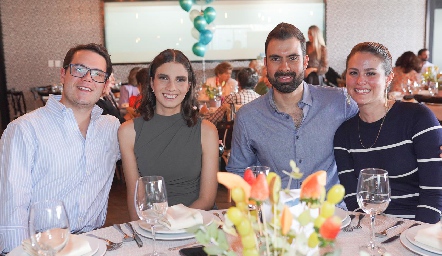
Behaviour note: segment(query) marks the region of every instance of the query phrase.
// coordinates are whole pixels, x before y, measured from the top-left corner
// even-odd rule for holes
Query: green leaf
[[[224,250],[230,249],[229,248],[229,244],[226,237],[225,233],[221,230],[218,229],[218,243],[219,247],[223,249]]]
[[[225,250],[222,249],[216,246],[210,245],[211,246],[206,246],[204,247],[204,251],[209,255],[218,255],[222,254]]]
[[[210,236],[206,233],[205,233],[200,230],[195,233],[195,237],[197,241],[204,245],[209,244],[210,244]]]
[[[218,235],[218,224],[216,222],[212,222],[207,228],[207,232],[210,237],[216,240]]]

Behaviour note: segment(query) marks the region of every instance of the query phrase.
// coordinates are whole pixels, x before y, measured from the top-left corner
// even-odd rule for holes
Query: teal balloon
[[[189,12],[189,11],[191,8],[193,4],[193,1],[191,0],[179,0],[179,5],[180,3],[181,8],[187,12]]]
[[[205,45],[209,44],[211,41],[213,37],[213,33],[209,30],[205,29],[200,32],[200,35],[199,42]]]
[[[206,4],[208,4],[214,1],[215,0],[206,0]]]
[[[207,23],[204,17],[203,16],[199,16],[194,19],[194,27],[200,32],[205,29],[205,28],[207,24]]]
[[[200,57],[204,57],[206,50],[206,46],[203,44],[199,42],[198,42],[193,45],[192,50],[195,55]]]
[[[209,24],[213,21],[215,20],[216,16],[216,12],[214,8],[212,7],[207,7],[204,11],[204,17],[208,24]]]

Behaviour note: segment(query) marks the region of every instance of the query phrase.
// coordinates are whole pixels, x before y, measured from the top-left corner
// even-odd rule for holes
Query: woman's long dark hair
[[[173,62],[182,64],[188,72],[188,81],[190,85],[189,91],[186,94],[181,104],[181,115],[186,122],[188,127],[194,126],[197,122],[197,118],[198,114],[196,106],[197,106],[197,102],[195,96],[196,79],[194,73],[191,63],[185,55],[181,51],[173,49],[166,49],[154,58],[149,67],[149,78],[147,82],[147,87],[142,89],[142,97],[141,102],[137,110],[143,118],[144,120],[148,121],[154,117],[154,109],[156,105],[156,100],[155,95],[152,90],[152,83],[155,78],[155,74],[158,67],[166,63]]]

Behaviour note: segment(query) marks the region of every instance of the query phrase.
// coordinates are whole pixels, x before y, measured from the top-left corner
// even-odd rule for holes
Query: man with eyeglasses
[[[86,232],[102,226],[106,217],[108,197],[115,169],[115,162],[120,158],[117,133],[120,123],[116,117],[108,115],[101,115],[102,109],[95,105],[107,86],[108,77],[112,70],[111,60],[105,48],[96,44],[86,44],[71,48],[66,54],[61,72],[61,81],[63,85],[62,96],[51,95],[46,105],[11,122],[3,133],[0,144],[0,240],[3,245],[0,252],[9,252],[29,236],[28,227],[29,207],[35,202],[47,200],[62,200],[68,213],[71,233]]]

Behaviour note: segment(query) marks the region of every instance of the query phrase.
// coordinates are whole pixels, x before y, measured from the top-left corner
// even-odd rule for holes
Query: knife
[[[384,244],[392,242],[396,240],[400,237],[402,232],[398,234],[389,238],[382,242],[380,243],[383,244]],[[413,223],[415,224],[411,225],[408,229],[413,227],[416,226],[420,225],[420,223]]]
[[[140,238],[136,231],[134,229],[132,225],[130,224],[132,223],[125,223],[126,227],[133,233],[133,236],[138,246],[138,247],[142,247],[143,245],[143,243]]]

